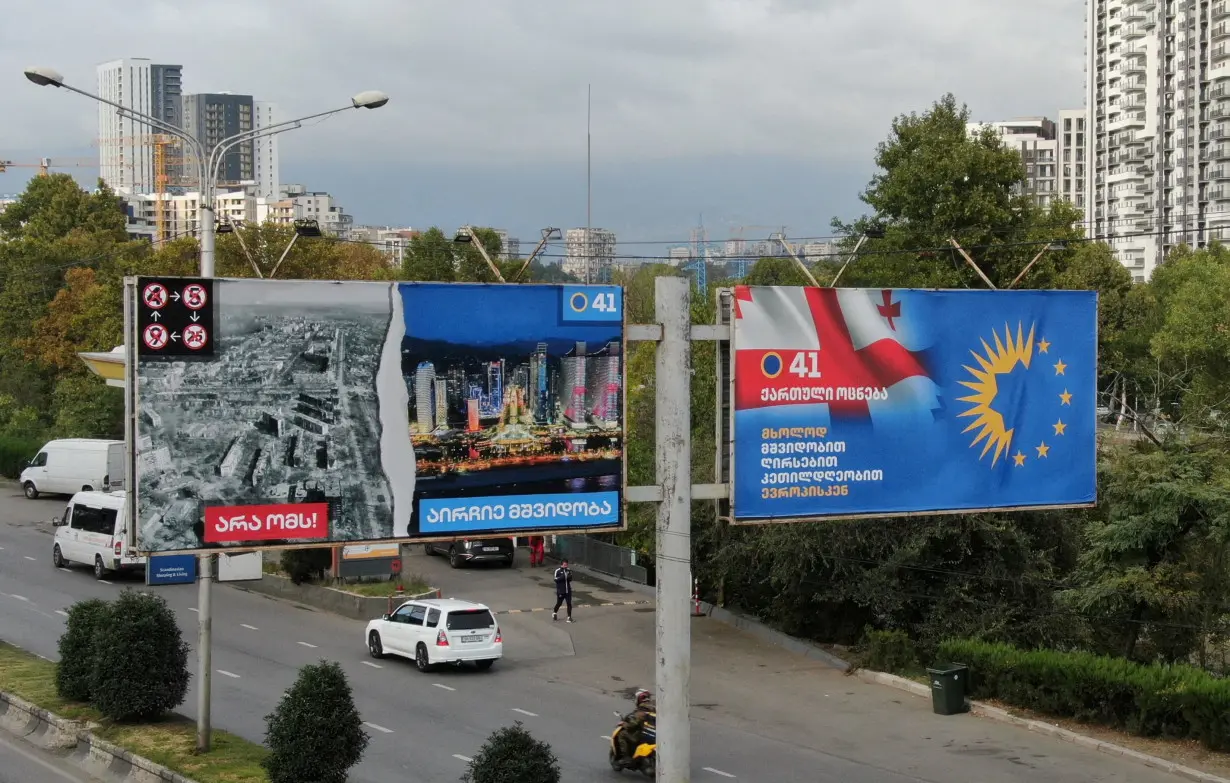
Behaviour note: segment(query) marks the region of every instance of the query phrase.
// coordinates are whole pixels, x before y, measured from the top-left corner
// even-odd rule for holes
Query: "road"
[[[36,780],[45,783],[95,783],[98,779],[87,775],[62,758],[4,733],[0,733],[0,783],[31,783]]]
[[[552,623],[548,612],[506,611],[539,609],[553,602],[548,570],[516,568],[450,570],[443,558],[410,557],[406,571],[420,573],[447,595],[483,600],[498,611],[508,656],[489,672],[454,671],[420,674],[409,661],[367,659],[361,624],[224,585],[214,588],[214,725],[257,741],[264,737],[264,719],[302,666],[325,658],[342,663],[372,740],[363,762],[352,773],[352,783],[384,783],[390,780],[455,781],[490,732],[518,720],[555,750],[568,783],[614,780],[604,760],[614,711],[628,709],[632,692],[653,677],[653,605],[577,607],[575,624]],[[779,783],[1128,783],[1177,783],[1178,777],[970,715],[947,718],[933,715],[926,701],[861,681],[755,640],[713,620],[697,619],[693,628],[693,780],[702,781],[740,780]],[[116,596],[125,586],[141,587],[140,580],[95,581],[85,569],[59,570],[50,565],[51,535],[34,522],[57,516],[63,500],[25,501],[11,484],[0,487],[0,638],[54,659],[66,608],[79,599]],[[156,587],[176,612],[188,641],[196,643],[195,586]],[[638,600],[644,596],[578,580],[578,604]],[[196,697],[190,693],[181,711],[191,716]]]

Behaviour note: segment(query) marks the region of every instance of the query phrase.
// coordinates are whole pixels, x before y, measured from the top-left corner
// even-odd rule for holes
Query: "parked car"
[[[79,491],[96,491],[107,492],[123,488],[125,451],[124,441],[75,438],[53,440],[44,445],[21,473],[19,480],[28,499],[37,499],[41,493],[70,495]]]
[[[113,571],[127,571],[144,570],[147,559],[129,550],[126,541],[126,497],[124,491],[108,492],[86,491],[74,494],[60,519],[55,520],[52,559],[57,568],[66,568],[73,563],[93,566],[95,578],[102,579]]]
[[[506,567],[511,567],[515,559],[515,547],[513,539],[508,537],[482,539],[459,539],[424,543],[424,550],[427,555],[441,554],[448,556],[451,567],[456,568],[473,563],[492,562],[499,562]]]
[[[365,631],[365,640],[371,657],[379,659],[391,654],[413,659],[418,669],[425,673],[440,664],[457,664],[472,662],[481,670],[487,670],[503,655],[502,633],[490,609],[482,604],[456,599],[424,599],[405,602],[392,613],[368,622]]]

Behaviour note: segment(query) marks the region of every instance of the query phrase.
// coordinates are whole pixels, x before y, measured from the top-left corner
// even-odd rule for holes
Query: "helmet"
[[[652,699],[652,695],[650,691],[645,689],[639,689],[635,695],[635,703],[638,707]]]

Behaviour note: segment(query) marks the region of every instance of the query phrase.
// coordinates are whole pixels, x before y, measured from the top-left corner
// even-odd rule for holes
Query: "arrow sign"
[[[179,293],[174,291],[171,294],[171,298],[176,301],[179,301],[181,297]]]
[[[199,315],[197,312],[193,312],[190,316],[190,320],[195,323],[201,320]]]
[[[178,341],[179,339],[179,334],[178,332],[174,332],[170,335],[170,339],[173,341]]]
[[[149,315],[154,321],[158,321],[161,317],[161,313],[158,311],[154,311]]]

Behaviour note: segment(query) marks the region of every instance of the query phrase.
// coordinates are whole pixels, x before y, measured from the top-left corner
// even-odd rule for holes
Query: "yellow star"
[[[1070,405],[1070,401],[1072,396],[1066,389],[1060,396],[1063,405]]]
[[[1066,427],[1067,425],[1060,420],[1053,426],[1056,436],[1061,436],[1065,434]]]
[[[1037,346],[1039,353],[1047,353],[1050,345],[1050,343],[1044,339],[1037,343]]]
[[[1064,375],[1064,371],[1067,365],[1066,365],[1060,360],[1057,364],[1053,365],[1057,375]]]
[[[1038,453],[1038,458],[1044,458],[1047,456],[1050,447],[1043,442],[1039,446],[1035,448]]]
[[[1023,466],[1027,457],[1019,451],[1013,457],[1016,466]]]

